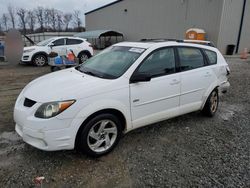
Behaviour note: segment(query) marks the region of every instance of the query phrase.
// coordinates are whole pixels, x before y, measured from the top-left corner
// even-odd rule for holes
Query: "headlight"
[[[27,50],[24,50],[23,53],[28,53],[34,51],[36,49],[31,49]]]
[[[46,119],[52,118],[53,117],[59,114],[71,106],[75,101],[76,100],[68,100],[70,101],[53,102],[46,103],[41,105],[37,110],[35,114],[35,117]]]

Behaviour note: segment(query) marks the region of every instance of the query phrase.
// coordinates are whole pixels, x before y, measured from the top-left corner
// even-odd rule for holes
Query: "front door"
[[[134,128],[135,128],[156,122],[174,116],[178,113],[179,104],[180,88],[180,74],[176,73],[175,58],[175,53],[173,48],[162,48],[162,49],[152,52],[141,64],[133,74],[142,73],[150,73],[152,79],[148,82],[144,82],[134,83],[130,84],[130,97],[132,120]]]
[[[51,50],[53,52],[59,53],[57,54],[60,56],[66,56],[67,54],[66,43],[64,42],[66,42],[64,38],[60,38],[62,39],[58,39],[53,42],[54,45],[53,46]]]

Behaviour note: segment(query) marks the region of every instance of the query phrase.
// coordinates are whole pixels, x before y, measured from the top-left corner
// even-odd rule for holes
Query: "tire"
[[[46,56],[42,54],[37,54],[39,55],[35,55],[32,61],[33,64],[39,67],[45,66],[48,62],[48,60]]]
[[[61,70],[61,67],[53,66],[51,66],[51,72],[53,72]]]
[[[85,62],[85,61],[91,57],[89,53],[85,52],[81,52],[78,56],[79,60],[79,64],[81,64]]]
[[[208,116],[209,117],[213,117],[217,111],[219,103],[219,99],[218,90],[216,89],[212,91],[208,98],[202,111],[204,115]]]
[[[83,129],[80,129],[79,136],[77,140],[77,149],[92,157],[99,157],[108,153],[111,152],[118,143],[121,137],[122,131],[122,127],[121,123],[117,117],[111,114],[105,114],[107,113],[98,115],[89,121],[84,125]]]

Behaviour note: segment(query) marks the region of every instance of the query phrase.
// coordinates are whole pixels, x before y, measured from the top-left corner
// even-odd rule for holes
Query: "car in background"
[[[23,139],[27,143],[37,148],[48,151],[65,150],[77,148],[91,156],[97,157],[108,153],[116,146],[122,134],[140,127],[199,110],[209,117],[214,116],[218,108],[219,100],[219,94],[226,92],[229,87],[228,77],[230,70],[227,63],[219,50],[214,47],[182,41],[151,41],[140,42],[125,42],[116,44],[106,49],[79,66],[46,75],[33,81],[25,87],[17,99],[14,110],[14,117],[16,124],[16,131]]]
[[[21,63],[31,63],[37,66],[43,66],[47,64],[48,62],[48,56],[50,52],[55,52],[59,54],[60,55],[65,55],[71,50],[73,50],[74,54],[79,58],[79,63],[82,63],[88,59],[93,56],[93,49],[91,44],[84,39],[76,37],[55,37],[40,42],[37,44],[33,46],[28,47],[24,47]]]

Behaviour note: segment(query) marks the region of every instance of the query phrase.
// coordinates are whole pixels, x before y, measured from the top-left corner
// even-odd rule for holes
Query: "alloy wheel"
[[[117,126],[116,125],[113,121],[109,120],[102,120],[93,125],[88,134],[87,139],[87,143],[90,149],[95,152],[100,153],[104,152],[111,148],[115,142],[117,138],[118,132]]]

